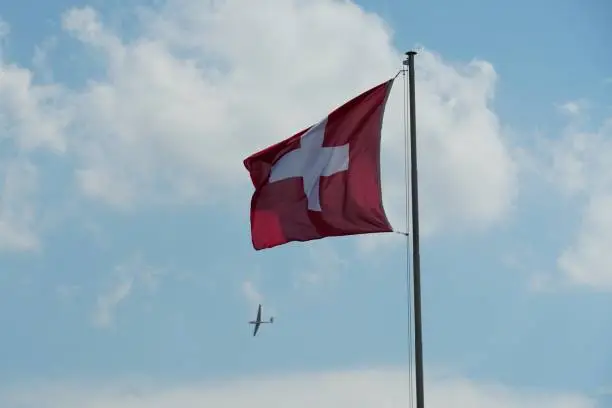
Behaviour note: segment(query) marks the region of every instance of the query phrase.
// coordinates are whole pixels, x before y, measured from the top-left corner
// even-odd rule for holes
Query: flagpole
[[[412,223],[413,263],[413,275],[415,340],[416,408],[424,408],[424,384],[422,340],[421,301],[419,226],[418,187],[417,162],[416,121],[415,96],[415,79],[414,58],[417,53],[416,51],[410,51],[405,54],[407,57],[402,64],[408,66],[409,80],[409,112],[410,134],[411,195]]]

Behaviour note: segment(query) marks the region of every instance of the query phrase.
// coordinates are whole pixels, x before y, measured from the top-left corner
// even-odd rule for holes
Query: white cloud
[[[239,0],[208,3],[188,1],[169,1],[159,11],[146,14],[142,36],[129,44],[103,26],[92,9],[71,10],[64,17],[64,27],[88,46],[96,48],[107,60],[107,79],[94,83],[78,95],[80,129],[98,129],[97,136],[79,137],[78,150],[83,161],[78,177],[86,194],[123,207],[148,199],[171,196],[180,201],[186,199],[210,199],[228,187],[249,183],[240,161],[254,151],[283,138],[319,119],[334,107],[395,73],[401,62],[401,54],[391,46],[391,34],[380,19],[349,2],[269,0],[252,9]],[[507,213],[516,192],[514,165],[503,140],[496,116],[487,106],[493,92],[495,73],[489,63],[476,61],[466,66],[452,66],[426,50],[419,57],[419,119],[424,223],[431,231],[450,224],[486,226],[498,221]],[[390,100],[384,135],[385,200],[394,221],[402,220],[402,170],[401,105],[402,83],[398,81]],[[243,34],[258,32],[257,36]]]
[[[612,202],[612,189],[608,195],[595,195],[591,196],[583,214],[582,224],[573,244],[563,252],[558,261],[559,266],[572,283],[588,286],[612,292],[612,250]]]
[[[25,251],[39,248],[39,244],[35,228],[37,217],[36,210],[32,203],[37,187],[37,172],[35,167],[27,161],[15,159],[0,164],[0,173],[3,179],[0,185],[0,250]]]
[[[52,385],[0,391],[0,404],[7,408],[102,408],[111,407],[115,408],[216,407],[236,408],[246,406],[257,408],[293,407],[350,408],[404,407],[408,405],[407,376],[396,370],[362,370],[356,371],[287,375],[277,378],[268,377],[213,384],[202,383],[165,386],[158,384],[149,384],[145,386],[125,385],[98,386]],[[468,407],[475,408],[596,408],[598,404],[593,400],[578,394],[517,389],[493,383],[481,383],[460,378],[434,378],[426,384],[426,403],[428,408]]]
[[[348,266],[348,262],[340,256],[336,250],[327,242],[322,240],[317,242],[313,245],[308,247],[308,252],[309,260],[307,264],[300,267],[295,273],[295,279],[294,286],[299,287],[310,286],[314,285],[318,286],[332,283],[337,280]]]
[[[0,138],[2,145],[0,160],[0,250],[25,251],[39,248],[38,230],[40,226],[38,210],[40,206],[37,200],[39,171],[31,154],[40,149],[49,150],[54,153],[61,153],[65,151],[64,127],[68,124],[70,116],[68,111],[57,106],[57,101],[63,93],[62,88],[56,85],[40,86],[33,85],[32,74],[29,70],[7,63],[1,55],[2,47],[0,46]],[[0,42],[4,42],[10,31],[9,25],[0,19]]]
[[[246,299],[250,303],[251,309],[255,309],[260,304],[264,303],[264,298],[262,294],[253,281],[249,280],[243,281],[241,286],[242,292]]]
[[[392,32],[376,14],[367,13],[353,3],[328,0],[264,0],[254,9],[247,0],[204,2],[193,0],[169,0],[156,8],[140,9],[137,35],[130,40],[106,26],[92,8],[71,9],[62,16],[62,27],[75,38],[104,65],[104,75],[76,90],[60,84],[33,85],[30,71],[5,64],[11,79],[0,84],[0,113],[9,120],[11,134],[20,149],[39,147],[71,154],[66,159],[76,158],[75,176],[84,194],[123,210],[153,203],[218,202],[245,191],[250,182],[241,162],[244,157],[311,124],[348,99],[395,74],[401,66],[402,53],[392,46]],[[510,211],[517,192],[515,167],[497,117],[489,106],[497,77],[491,64],[478,60],[467,64],[451,64],[426,49],[417,57],[417,84],[422,222],[424,234],[448,228],[486,228],[500,221]],[[402,113],[402,84],[400,76],[391,95],[385,119],[383,145],[383,175],[385,204],[394,225],[401,225],[404,219]]]
[[[607,119],[594,131],[584,129],[584,118],[587,112],[581,111],[573,116],[561,138],[547,141],[544,145],[544,159],[540,169],[545,172],[544,177],[557,185],[564,194],[579,198],[579,202],[585,202],[579,229],[569,247],[564,249],[557,262],[562,275],[561,282],[550,283],[557,285],[577,284],[597,289],[612,291],[612,253],[609,249],[612,245],[612,218],[609,211],[612,206],[612,118]]]
[[[255,150],[289,135],[317,118],[359,88],[364,88],[394,73],[389,48],[384,46],[385,33],[380,22],[362,13],[358,8],[327,1],[295,7],[288,1],[265,2],[255,10],[235,1],[221,2],[219,6],[198,2],[184,2],[179,9],[172,0],[160,13],[148,17],[141,39],[127,45],[116,33],[107,31],[91,9],[72,10],[64,15],[64,27],[87,45],[98,49],[107,60],[107,79],[93,84],[74,97],[78,100],[80,129],[98,129],[96,136],[80,137],[77,148],[83,160],[78,178],[87,194],[123,207],[149,199],[172,196],[181,201],[188,199],[211,199],[228,185],[247,185],[248,177],[242,166],[242,159]],[[372,72],[363,68],[347,75],[346,67],[357,63],[361,50],[380,61],[382,65]],[[298,35],[288,43],[292,31],[316,27],[307,36]],[[371,40],[344,42],[363,28],[362,36]],[[271,37],[233,35],[239,26],[241,33],[261,32]],[[328,40],[329,30],[336,31],[344,20],[347,31],[337,31],[333,41]],[[338,59],[337,52],[348,45],[351,55]],[[210,65],[213,57],[225,66],[222,70]],[[185,47],[192,48],[188,58],[178,56]],[[306,60],[288,69],[287,62]],[[289,13],[285,18],[276,18],[283,12]],[[297,19],[297,23],[278,24]]]
[[[558,106],[559,110],[563,113],[567,115],[572,116],[580,115],[586,108],[585,101],[569,101],[565,103]]]
[[[134,256],[127,261],[115,267],[113,277],[114,282],[105,292],[100,294],[97,298],[96,306],[92,317],[92,321],[95,326],[99,328],[107,328],[113,325],[117,308],[130,296],[136,283],[143,284],[150,291],[157,289],[158,278],[162,271],[145,264],[140,256]]]
[[[3,74],[0,78],[0,128],[10,143],[21,151],[29,151],[40,148],[47,149],[56,153],[63,153],[66,149],[66,143],[64,133],[71,119],[70,109],[61,106],[59,102],[64,94],[61,86],[56,84],[46,85],[33,85],[33,73],[27,69],[3,63],[1,67]]]
[[[103,328],[110,327],[113,323],[115,311],[119,304],[128,297],[131,291],[133,282],[133,277],[127,277],[122,279],[111,288],[103,294],[99,295],[97,300],[97,304],[93,318],[93,323],[98,327]]]
[[[425,234],[451,226],[482,229],[498,222],[510,211],[517,194],[517,169],[501,130],[499,120],[489,106],[494,90],[496,75],[492,65],[483,61],[474,61],[467,65],[453,66],[443,62],[439,56],[432,54],[422,54],[418,60],[419,75],[423,78],[417,84],[417,97],[419,101],[417,108],[417,125],[420,129],[419,186],[422,190],[420,197],[423,230]]]
[[[276,306],[275,300],[277,296],[267,296],[265,290],[262,290],[262,285],[261,281],[264,280],[260,271],[255,268],[255,270],[248,271],[251,278],[244,279],[240,284],[241,295],[248,305],[248,308],[245,313],[248,317],[249,321],[254,318],[259,304],[262,304],[262,319],[266,320],[266,316],[272,316],[275,318],[279,317],[279,311]]]
[[[53,37],[47,39],[41,44],[35,47],[34,52],[32,59],[32,64],[35,71],[41,75],[43,80],[50,82],[54,81],[53,80],[53,75],[52,68],[48,60],[49,55],[57,45],[57,38]]]

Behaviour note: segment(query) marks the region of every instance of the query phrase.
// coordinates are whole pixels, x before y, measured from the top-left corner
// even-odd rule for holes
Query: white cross
[[[269,183],[290,178],[299,177],[303,178],[304,190],[308,200],[308,209],[314,211],[321,211],[319,192],[320,177],[327,176],[340,172],[348,170],[349,162],[349,144],[336,147],[322,147],[323,143],[327,117],[319,123],[311,128],[301,136],[300,147],[284,155],[272,168],[269,179]]]

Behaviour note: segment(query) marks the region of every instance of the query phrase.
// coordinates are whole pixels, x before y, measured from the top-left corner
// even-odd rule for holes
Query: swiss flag
[[[358,96],[336,109],[318,123],[296,134],[245,159],[244,164],[250,175],[255,188],[251,203],[251,230],[253,246],[257,250],[274,247],[293,241],[307,241],[326,237],[372,233],[392,232],[392,228],[387,218],[382,204],[380,166],[380,145],[382,124],[387,97],[394,82],[390,79]]]

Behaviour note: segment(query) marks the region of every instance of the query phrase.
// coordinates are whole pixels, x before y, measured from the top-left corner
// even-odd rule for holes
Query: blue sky
[[[612,198],[612,57],[610,53],[612,7],[602,0],[496,3],[472,0],[460,3],[379,1],[350,2],[281,0],[204,2],[185,0],[76,3],[66,0],[42,3],[26,0],[3,5],[0,92],[0,122],[2,138],[0,208],[0,400],[5,407],[149,406],[237,406],[248,399],[251,380],[263,381],[253,405],[270,407],[270,402],[299,405],[315,386],[320,406],[347,406],[345,383],[379,398],[359,406],[399,405],[407,384],[395,376],[407,367],[406,245],[401,235],[328,239],[254,252],[250,243],[248,214],[251,186],[242,158],[324,117],[330,109],[395,74],[406,49],[424,47],[417,59],[417,123],[419,130],[423,224],[422,256],[426,398],[434,407],[459,402],[480,408],[503,400],[507,407],[612,407],[612,321],[608,312],[612,307],[612,219],[608,211]],[[383,126],[383,173],[385,206],[395,227],[403,228],[402,77],[397,78]],[[259,301],[278,320],[253,340],[248,324]],[[126,388],[139,390],[137,400],[125,395]]]

